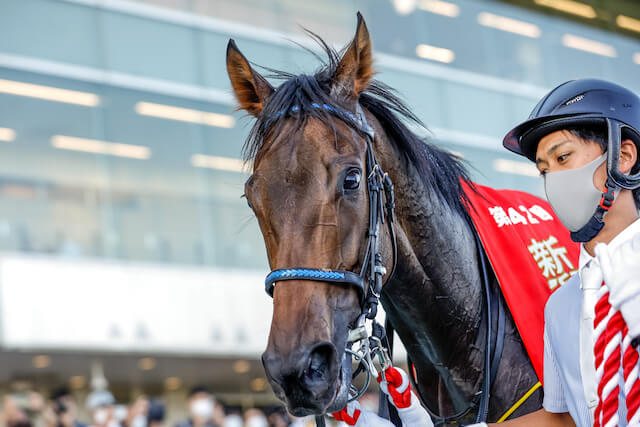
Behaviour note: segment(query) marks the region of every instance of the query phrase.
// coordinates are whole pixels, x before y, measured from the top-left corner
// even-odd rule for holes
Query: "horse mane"
[[[387,134],[390,142],[402,155],[407,163],[415,167],[425,186],[440,197],[448,206],[470,222],[467,209],[472,206],[462,187],[462,180],[474,188],[463,160],[452,153],[433,144],[408,128],[411,123],[415,128],[428,130],[422,121],[412,112],[394,89],[374,78],[359,96],[359,103],[376,118]],[[259,67],[270,72],[267,77],[283,81],[269,98],[254,124],[243,147],[243,157],[245,161],[258,162],[263,145],[270,135],[280,135],[284,129],[285,119],[295,118],[293,125],[285,130],[291,134],[303,128],[309,117],[313,117],[330,126],[336,131],[332,119],[338,118],[355,129],[360,125],[347,115],[336,113],[336,107],[343,110],[349,109],[345,101],[330,97],[331,84],[342,54],[331,47],[319,36],[307,30],[310,36],[318,43],[326,55],[325,59],[312,50],[305,48],[322,63],[320,67],[313,75],[301,74],[297,75],[267,67]],[[319,105],[328,105],[335,109],[318,108]]]

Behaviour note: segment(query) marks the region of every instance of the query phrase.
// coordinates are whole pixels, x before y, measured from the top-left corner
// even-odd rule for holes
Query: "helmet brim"
[[[542,116],[528,120],[520,124],[507,133],[503,141],[503,146],[507,149],[517,154],[524,156],[534,163],[536,160],[536,153],[538,144],[543,137],[555,131],[565,129],[577,125],[604,125],[605,121],[600,112],[574,114]]]

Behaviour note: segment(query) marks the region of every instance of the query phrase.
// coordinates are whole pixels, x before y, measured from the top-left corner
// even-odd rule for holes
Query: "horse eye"
[[[360,172],[356,169],[351,169],[346,175],[343,184],[343,188],[346,190],[354,190],[358,188],[360,184],[361,178]]]

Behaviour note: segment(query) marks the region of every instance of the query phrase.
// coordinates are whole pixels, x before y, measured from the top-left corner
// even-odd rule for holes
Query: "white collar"
[[[636,233],[640,233],[640,217],[624,229],[611,240],[607,246],[611,250],[615,249],[632,238]],[[597,259],[588,253],[583,244],[580,245],[579,267],[579,271],[582,279],[583,270],[592,260],[597,264]]]

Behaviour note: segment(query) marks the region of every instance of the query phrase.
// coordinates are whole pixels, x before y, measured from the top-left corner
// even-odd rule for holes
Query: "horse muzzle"
[[[351,356],[344,352],[342,359],[338,362],[337,350],[331,342],[322,342],[314,345],[307,352],[298,352],[287,357],[283,357],[268,350],[262,355],[262,361],[269,381],[277,397],[285,403],[289,412],[296,416],[317,415],[338,411],[344,408],[348,399],[348,393],[351,382]]]

